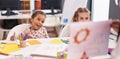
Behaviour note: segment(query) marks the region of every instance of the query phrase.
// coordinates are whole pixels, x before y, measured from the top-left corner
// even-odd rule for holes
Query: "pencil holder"
[[[20,47],[22,48],[26,47],[26,41],[20,41]]]

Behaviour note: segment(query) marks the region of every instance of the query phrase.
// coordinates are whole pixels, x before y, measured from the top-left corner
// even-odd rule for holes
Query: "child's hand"
[[[32,38],[27,34],[25,34],[25,39],[27,39]]]
[[[89,59],[86,53],[87,52],[84,52],[81,58],[82,59]]]
[[[112,20],[112,22],[111,27],[117,32],[118,32],[120,24],[120,20],[118,19],[114,20]]]
[[[112,24],[110,25],[115,26],[120,24],[120,19],[115,19],[117,20],[112,20]]]
[[[14,41],[15,35],[15,33],[11,36],[10,41]]]

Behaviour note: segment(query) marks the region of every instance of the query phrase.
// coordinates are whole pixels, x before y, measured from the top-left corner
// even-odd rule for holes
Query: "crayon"
[[[19,40],[22,41],[22,33],[19,37]]]

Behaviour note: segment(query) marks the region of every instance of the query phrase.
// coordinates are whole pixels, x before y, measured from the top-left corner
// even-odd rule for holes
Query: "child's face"
[[[81,22],[90,21],[90,17],[89,13],[85,12],[77,14],[79,15],[78,20],[78,22]]]
[[[42,25],[43,27],[43,24],[45,20],[45,16],[41,14],[37,14],[39,15],[35,15],[37,16],[31,19],[32,28],[31,26],[31,28],[35,30],[38,30]]]

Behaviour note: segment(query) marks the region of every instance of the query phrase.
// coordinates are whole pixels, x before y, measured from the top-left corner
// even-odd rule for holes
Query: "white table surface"
[[[22,49],[12,53],[10,54],[12,55],[8,56],[0,55],[0,59],[9,59],[9,57],[11,57],[13,55],[17,55],[21,54],[25,56],[30,56],[31,52],[32,54],[34,50],[35,52],[37,48],[37,50],[42,48],[40,47],[42,46],[51,45],[47,43],[51,40],[46,39],[46,40],[41,41],[45,43],[41,45],[42,44],[32,45],[28,46],[24,48],[20,48]],[[91,59],[110,59],[112,57],[109,55],[104,55],[102,56],[98,56],[90,58]],[[41,57],[32,57],[32,59],[53,59],[55,58],[51,58]],[[65,44],[65,45],[63,44],[64,46],[68,46]],[[2,42],[1,40],[0,42]],[[40,51],[42,51],[41,49]],[[63,48],[64,48],[64,47],[63,46]],[[39,52],[38,51],[38,53],[39,53]]]
[[[54,50],[51,50],[52,52],[51,54],[54,54],[55,55],[55,53],[56,52],[54,48],[54,46],[56,48],[56,47],[58,48],[59,47],[61,49],[61,48],[65,48],[65,46],[67,46],[67,44],[50,44],[48,42],[50,42],[50,40],[49,39],[43,39],[43,40],[40,40],[40,42],[45,42],[41,44],[36,44],[36,45],[30,45],[24,48],[22,48],[19,50],[15,52],[12,53],[10,53],[10,56],[0,55],[0,59],[9,59],[11,56],[13,56],[13,55],[24,55],[24,56],[30,56],[34,51],[36,54],[37,52],[39,53],[40,52],[42,53],[42,51],[44,51],[44,50],[42,50],[42,49],[45,49],[48,48],[49,46],[52,46],[50,48]],[[48,58],[48,57],[32,57],[33,59],[54,59],[54,58]],[[4,42],[4,41],[0,41],[0,42]],[[46,53],[48,53],[47,51]],[[45,46],[48,46],[48,47]],[[42,48],[42,47],[44,47]],[[39,49],[41,49],[39,50]],[[54,38],[53,38],[54,39]],[[8,41],[9,42],[9,41]],[[64,46],[64,47],[63,46]],[[50,52],[50,51],[49,51]],[[54,53],[53,53],[54,52]],[[49,53],[50,54],[50,53]]]

